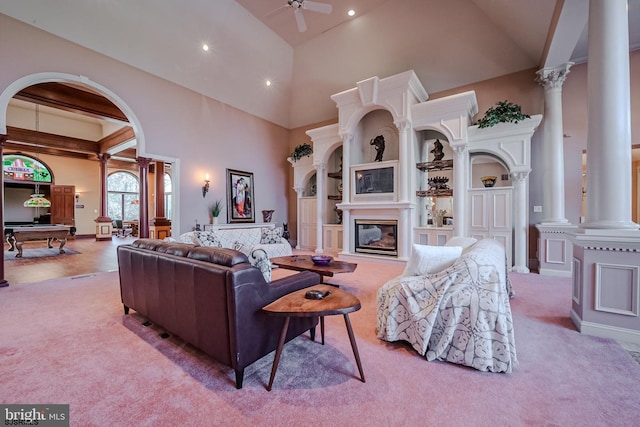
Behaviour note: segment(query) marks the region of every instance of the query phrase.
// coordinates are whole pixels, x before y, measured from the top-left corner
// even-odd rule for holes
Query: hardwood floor
[[[5,278],[11,285],[36,282],[48,279],[77,276],[98,272],[105,272],[117,270],[116,247],[122,244],[130,243],[138,238],[130,237],[123,238],[113,237],[111,241],[103,241],[97,242],[92,238],[73,239],[66,243],[65,247],[80,252],[77,254],[46,257],[42,258],[5,260]],[[24,246],[24,251],[37,247],[46,247],[45,242],[26,242]],[[5,243],[5,253],[9,246]]]

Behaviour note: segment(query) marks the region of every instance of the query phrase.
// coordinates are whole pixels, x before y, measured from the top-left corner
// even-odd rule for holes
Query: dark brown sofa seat
[[[276,349],[283,319],[266,315],[261,308],[288,293],[320,283],[319,275],[309,272],[302,272],[267,283],[259,269],[251,265],[243,253],[230,249],[207,247],[149,239],[140,239],[130,244],[117,246],[121,295],[126,315],[132,309],[162,328],[198,348],[211,357],[235,370],[237,388],[242,388],[244,368]],[[287,337],[287,342],[310,329],[313,338],[318,318],[299,318],[291,320]]]

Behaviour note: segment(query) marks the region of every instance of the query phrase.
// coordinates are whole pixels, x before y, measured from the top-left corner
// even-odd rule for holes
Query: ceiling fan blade
[[[330,14],[332,11],[332,5],[323,3],[315,2],[306,0],[302,2],[302,8],[308,10],[321,13]]]
[[[283,10],[289,7],[291,7],[287,4],[279,7],[267,13],[264,17],[266,18]]]
[[[296,20],[297,25],[299,32],[305,32],[307,29],[306,23],[303,15],[301,10],[299,9],[295,9],[294,13]]]

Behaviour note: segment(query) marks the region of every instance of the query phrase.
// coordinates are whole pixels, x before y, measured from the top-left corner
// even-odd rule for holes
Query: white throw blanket
[[[389,341],[407,341],[418,352],[429,360],[441,360],[469,366],[482,371],[510,373],[517,363],[512,317],[509,300],[512,291],[506,275],[504,249],[499,243],[486,238],[475,244],[448,268],[438,273],[420,276],[398,277],[386,283],[377,292],[377,320],[378,338]]]

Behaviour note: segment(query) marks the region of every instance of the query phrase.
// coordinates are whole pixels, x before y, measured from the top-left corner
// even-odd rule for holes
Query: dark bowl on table
[[[311,259],[315,265],[324,266],[329,265],[333,258],[332,256],[320,255],[314,255],[316,256],[311,256]]]

